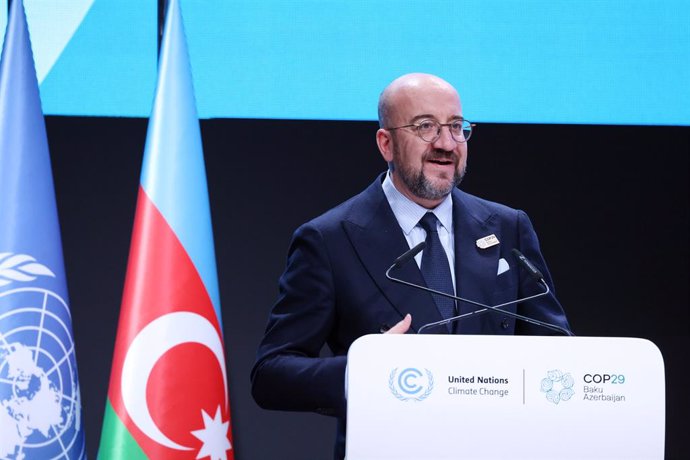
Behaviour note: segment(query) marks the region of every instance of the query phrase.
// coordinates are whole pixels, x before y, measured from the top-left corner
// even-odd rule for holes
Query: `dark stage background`
[[[690,393],[687,389],[690,334],[688,307],[688,187],[690,127],[581,126],[480,124],[470,144],[469,171],[462,188],[469,192],[522,209],[528,212],[538,233],[561,300],[577,335],[642,337],[652,340],[661,350],[665,360],[667,387],[667,459],[690,458],[686,424]],[[386,167],[374,144],[375,122],[346,122],[215,119],[201,121],[214,226],[228,368],[236,460],[273,459],[330,459],[335,424],[331,419],[312,414],[272,412],[260,410],[250,396],[249,372],[275,295],[291,232],[299,225],[363,189]],[[47,121],[69,285],[89,456],[96,458],[129,247],[147,123],[146,119],[48,117]]]

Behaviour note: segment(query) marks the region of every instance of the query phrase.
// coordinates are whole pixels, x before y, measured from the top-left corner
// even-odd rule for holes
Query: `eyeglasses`
[[[428,119],[415,124],[410,124],[402,126],[390,128],[385,128],[390,131],[405,128],[415,128],[418,136],[427,143],[432,143],[439,139],[443,125],[448,127],[452,138],[458,143],[465,143],[471,136],[472,130],[475,125],[464,119],[455,120],[449,123],[440,123],[434,120]]]

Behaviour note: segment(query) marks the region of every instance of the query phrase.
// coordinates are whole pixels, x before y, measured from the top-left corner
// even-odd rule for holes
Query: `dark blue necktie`
[[[419,222],[419,224],[426,232],[426,244],[423,252],[421,266],[421,271],[427,286],[432,289],[453,295],[454,293],[451,274],[448,259],[445,252],[438,235],[437,220],[436,216],[431,212],[427,212]],[[455,300],[436,294],[431,294],[441,315],[445,319],[455,316],[456,312],[455,304]],[[452,325],[448,325],[449,332],[453,330]]]

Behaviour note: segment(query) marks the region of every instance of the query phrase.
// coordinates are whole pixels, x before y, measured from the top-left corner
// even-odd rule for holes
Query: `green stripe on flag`
[[[99,449],[97,458],[100,460],[120,459],[125,460],[148,460],[145,454],[119,418],[108,399],[107,401]]]

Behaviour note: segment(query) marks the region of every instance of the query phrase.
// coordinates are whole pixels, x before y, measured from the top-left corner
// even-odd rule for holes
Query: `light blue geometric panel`
[[[78,28],[41,84],[41,94],[44,113],[66,115],[127,116],[146,117],[150,114],[157,69],[157,6],[155,1],[127,0],[95,0]]]
[[[61,54],[65,47],[69,42],[93,4],[95,0],[24,0],[25,7],[29,21],[29,27],[33,54],[39,58],[35,62],[36,72],[39,85],[43,80]]]

